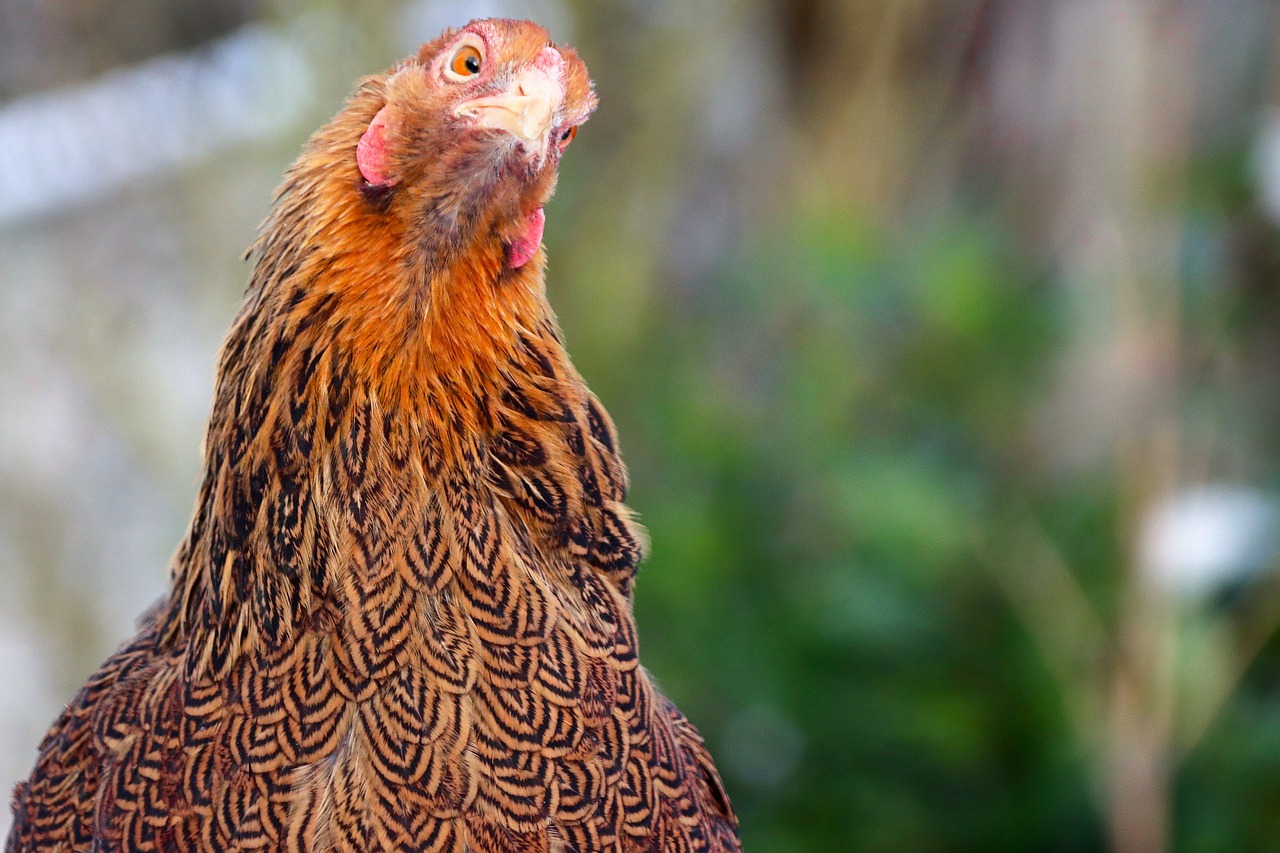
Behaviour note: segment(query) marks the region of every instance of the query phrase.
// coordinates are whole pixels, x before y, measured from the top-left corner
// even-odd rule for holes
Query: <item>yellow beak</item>
[[[463,103],[454,110],[457,115],[474,115],[481,126],[505,130],[532,147],[544,143],[549,126],[563,99],[563,87],[545,71],[536,67],[523,70],[512,83],[507,92],[500,95],[480,98]]]

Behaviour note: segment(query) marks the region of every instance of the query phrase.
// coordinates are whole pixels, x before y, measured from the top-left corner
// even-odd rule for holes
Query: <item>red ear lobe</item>
[[[375,116],[359,141],[356,151],[357,166],[365,180],[374,186],[390,186],[395,180],[389,175],[385,147],[384,131],[387,121],[388,106],[384,106]]]

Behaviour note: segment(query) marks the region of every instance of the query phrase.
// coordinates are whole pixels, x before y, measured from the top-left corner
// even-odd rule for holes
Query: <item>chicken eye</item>
[[[483,57],[480,51],[475,45],[469,44],[461,45],[448,62],[447,71],[450,78],[456,80],[462,80],[474,76],[480,72],[483,62]]]
[[[557,141],[558,147],[562,152],[576,136],[578,129],[578,125],[572,125],[561,133]]]

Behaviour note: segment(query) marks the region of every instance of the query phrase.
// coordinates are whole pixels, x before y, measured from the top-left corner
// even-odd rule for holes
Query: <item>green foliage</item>
[[[573,350],[590,381],[616,416],[634,480],[632,498],[655,541],[636,590],[646,665],[706,734],[742,819],[745,848],[760,851],[1088,851],[1106,849],[1105,721],[1078,715],[1084,689],[1107,690],[1108,647],[1086,650],[1065,682],[1035,625],[1014,605],[999,577],[1034,571],[1015,544],[1022,527],[1033,527],[1061,560],[1109,645],[1121,619],[1130,560],[1124,471],[1109,463],[1058,465],[1042,442],[1045,412],[1072,342],[1071,307],[1061,281],[1012,237],[998,206],[949,210],[917,225],[891,229],[845,210],[816,208],[743,238],[687,292],[667,288],[652,270],[620,272],[626,329],[591,328],[606,296],[587,306],[559,299]],[[1177,850],[1267,849],[1260,840],[1280,837],[1274,811],[1280,755],[1274,689],[1259,688],[1257,674],[1174,774],[1174,836]],[[1201,186],[1182,265],[1183,286],[1194,289],[1224,274],[1221,247],[1232,226],[1225,200]],[[1199,637],[1185,624],[1187,691],[1233,637],[1230,619],[1217,612],[1195,611],[1214,636]],[[1186,380],[1186,425],[1222,400],[1244,412],[1241,400],[1197,374],[1191,363]],[[1229,296],[1190,293],[1189,341],[1232,309]],[[608,240],[587,263],[566,244],[561,259],[576,274],[590,268],[592,285],[610,293]],[[1280,673],[1280,650],[1258,665]]]
[[[1000,838],[1008,849],[1085,850],[1098,838],[1078,747],[1072,746],[1055,688],[983,566],[989,520],[1028,489],[1007,459],[1052,344],[1052,306],[994,226],[967,219],[897,239],[833,214],[805,219],[725,260],[701,300],[652,315],[652,331],[598,386],[617,416],[636,479],[632,498],[657,543],[637,588],[646,663],[707,734],[741,812],[749,850],[979,850]]]

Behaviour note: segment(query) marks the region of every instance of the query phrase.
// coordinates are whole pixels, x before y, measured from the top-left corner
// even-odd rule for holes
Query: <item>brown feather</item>
[[[551,195],[556,162],[518,177],[485,176],[487,137],[457,129],[429,70],[459,33],[451,31],[396,68],[362,82],[345,108],[314,136],[287,175],[253,252],[257,260],[244,304],[223,346],[196,510],[173,564],[170,594],[76,696],[43,741],[32,777],[16,789],[9,852],[54,850],[533,851],[738,850],[736,820],[701,737],[640,668],[630,592],[645,538],[623,501],[627,480],[612,422],[570,363],[544,293],[542,253],[513,270],[503,251],[524,211]],[[389,155],[399,182],[375,193],[362,183],[353,152],[366,126],[385,107],[391,109]],[[469,25],[488,39],[491,62],[520,63],[550,45],[544,30],[524,22],[492,21]],[[581,122],[594,104],[584,66],[563,47],[567,121]]]

